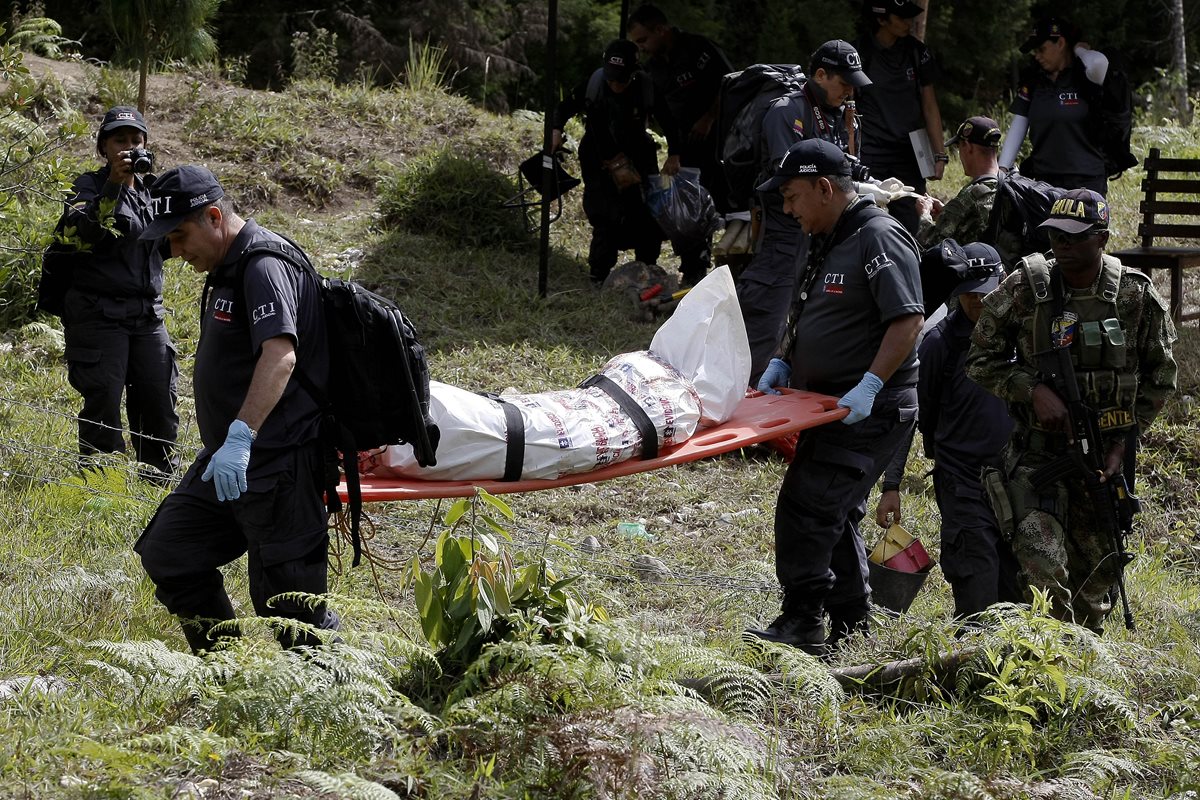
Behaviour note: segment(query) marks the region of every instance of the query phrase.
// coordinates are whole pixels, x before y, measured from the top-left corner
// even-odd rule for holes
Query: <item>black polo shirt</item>
[[[329,378],[329,351],[317,280],[285,261],[266,255],[255,256],[247,262],[241,288],[234,286],[240,255],[254,242],[281,238],[248,219],[222,263],[208,279],[212,286],[201,319],[201,333],[195,357],[194,386],[197,421],[204,447],[201,459],[221,446],[244,401],[264,342],[278,336],[289,336],[296,348],[296,371],[303,371],[316,386],[326,386]],[[319,432],[318,404],[293,376],[278,403],[258,430],[247,474],[249,479],[274,472],[277,457],[294,446],[315,438]]]
[[[923,311],[919,258],[911,237],[895,219],[885,214],[871,217],[829,251],[811,282],[802,288],[807,296],[797,322],[794,347],[791,354],[792,386],[839,395],[854,387],[871,366],[892,319]],[[888,386],[914,384],[918,377],[915,346],[887,382]],[[814,239],[814,251],[822,244]]]
[[[1054,81],[1041,69],[1027,71],[1023,76],[1016,96],[1010,108],[1013,114],[1026,116],[1029,121],[1028,133],[1032,152],[1022,163],[1022,169],[1032,175],[1088,175],[1105,176],[1106,170],[1103,153],[1093,140],[1099,138],[1091,128],[1098,119],[1089,101],[1096,91],[1082,69],[1070,68],[1063,70]]]
[[[708,38],[673,28],[673,41],[669,56],[655,56],[644,65],[654,81],[655,89],[664,96],[685,139],[695,122],[710,109],[720,90],[722,78],[734,70],[721,50]]]
[[[871,85],[858,90],[857,110],[861,126],[861,157],[868,165],[887,164],[913,157],[909,131],[926,129],[920,95],[922,88],[934,84],[940,76],[936,61],[925,44],[911,36],[903,37],[887,48],[882,47],[874,36],[864,36],[855,44],[863,61],[864,71],[872,81]]]

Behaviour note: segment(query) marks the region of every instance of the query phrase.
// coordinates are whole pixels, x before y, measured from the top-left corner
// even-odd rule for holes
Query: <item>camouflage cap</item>
[[[1001,131],[995,120],[982,116],[973,116],[961,123],[954,135],[944,142],[947,147],[957,144],[964,141],[979,145],[991,147],[998,147],[1002,137]]]

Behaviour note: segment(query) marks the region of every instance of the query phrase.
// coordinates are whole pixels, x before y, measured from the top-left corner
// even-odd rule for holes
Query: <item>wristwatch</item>
[[[948,154],[944,153],[935,153],[933,156],[933,160],[936,162],[942,162],[949,163],[949,158]]]

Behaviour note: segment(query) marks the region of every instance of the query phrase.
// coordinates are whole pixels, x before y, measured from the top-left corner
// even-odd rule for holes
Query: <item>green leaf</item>
[[[491,583],[485,579],[480,579],[477,584],[479,591],[476,607],[476,614],[482,634],[486,635],[490,633],[495,615],[495,598]]]
[[[478,540],[489,553],[495,554],[499,554],[499,547],[495,537],[485,532],[481,531],[477,533]]]
[[[514,520],[514,515],[510,507],[504,501],[482,489],[477,489],[479,498],[485,503],[493,508],[509,520]]]
[[[513,542],[512,536],[508,530],[493,517],[485,514],[482,518],[486,525],[510,542]]]
[[[453,527],[458,520],[471,508],[471,502],[470,498],[464,498],[457,501],[449,508],[444,519],[444,524],[448,527]]]
[[[450,644],[449,655],[455,656],[460,654],[479,643],[482,638],[478,630],[478,622],[475,616],[472,615],[467,619],[459,630],[452,643]]]
[[[438,564],[445,575],[449,584],[463,574],[469,561],[469,543],[467,554],[462,548],[463,540],[457,537],[449,537],[438,554]]]
[[[460,580],[456,586],[451,600],[448,605],[447,612],[452,619],[461,621],[471,617],[474,611],[473,604],[471,582],[466,580]]]
[[[505,577],[502,572],[494,586],[494,597],[496,612],[501,615],[506,616],[510,614],[512,610],[512,606]]]
[[[573,575],[560,580],[551,585],[548,591],[550,593],[556,593],[560,591],[580,579],[583,575]]]

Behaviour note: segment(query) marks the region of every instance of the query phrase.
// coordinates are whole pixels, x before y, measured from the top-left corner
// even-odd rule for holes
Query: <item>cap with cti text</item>
[[[818,68],[822,68],[841,77],[854,88],[862,88],[873,83],[863,70],[860,54],[851,44],[841,39],[824,42],[811,56],[811,67],[814,71]]]
[[[207,168],[197,165],[184,165],[167,171],[158,177],[150,188],[154,213],[153,222],[144,229],[139,238],[143,240],[162,238],[172,231],[194,210],[214,202],[224,196],[224,192],[216,178]]]
[[[148,135],[149,131],[143,116],[134,106],[115,106],[107,111],[100,125],[99,133],[104,134],[123,127],[129,127],[139,130],[143,133]]]

